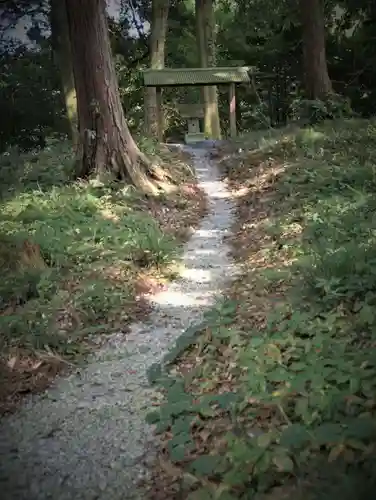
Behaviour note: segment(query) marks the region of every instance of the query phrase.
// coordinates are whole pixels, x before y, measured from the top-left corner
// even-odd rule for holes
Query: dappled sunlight
[[[308,145],[317,142],[321,142],[328,138],[327,134],[321,131],[319,131],[311,127],[304,129],[301,130],[297,136],[299,140],[301,140],[303,144]]]
[[[185,268],[181,274],[182,278],[193,282],[202,283],[209,283],[213,281],[213,274],[210,270],[197,268]],[[196,258],[198,262],[202,262],[202,261],[198,255]]]
[[[196,251],[196,256],[190,256],[189,260],[195,260],[196,258],[200,258],[200,256],[204,256],[211,257],[215,255],[216,253],[216,251],[211,249],[206,249],[202,248],[202,249]]]
[[[203,188],[211,199],[215,200],[216,199],[231,199],[233,195],[229,192],[221,190],[219,190],[219,186],[221,185],[221,181],[206,181],[201,184]]]
[[[255,176],[250,178],[249,183],[253,188],[253,189],[258,190],[263,187],[273,185],[277,177],[281,174],[286,170],[286,164],[270,164],[264,169],[266,170],[262,172],[258,172]]]
[[[78,116],[77,115],[77,101],[76,90],[74,89],[69,89],[66,93],[65,97],[66,101],[66,104],[67,114],[70,121],[73,125],[77,123]]]
[[[209,239],[218,238],[218,236],[222,235],[224,231],[221,229],[198,229],[195,231],[195,235],[199,236],[199,237],[204,239]]]
[[[168,290],[154,295],[151,302],[168,308],[169,313],[173,312],[174,314],[178,315],[178,309],[183,308],[196,308],[200,306],[209,306],[212,302],[213,298],[216,293],[216,289],[214,289],[209,292],[192,292],[188,293],[180,291]],[[171,310],[171,307],[176,308]]]
[[[233,191],[233,198],[236,199],[241,198],[246,196],[251,192],[251,188],[249,187],[242,187]]]
[[[120,218],[118,214],[117,214],[109,208],[105,207],[107,208],[100,209],[100,213],[103,218],[107,220],[110,220],[114,222],[119,222],[120,220]]]

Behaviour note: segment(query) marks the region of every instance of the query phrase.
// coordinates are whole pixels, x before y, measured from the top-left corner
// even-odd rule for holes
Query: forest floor
[[[126,337],[118,328],[97,351],[95,361],[40,397],[33,399],[19,413],[3,421],[0,452],[9,458],[0,468],[0,480],[6,481],[14,498],[41,498],[41,492],[63,500],[85,492],[84,498],[138,498],[186,500],[282,500],[327,500],[340,495],[344,500],[373,498],[376,484],[376,196],[376,122],[363,120],[328,122],[317,126],[254,133],[218,147],[213,155],[222,175],[221,184],[214,165],[210,170],[198,151],[198,173],[211,201],[210,211],[183,250],[187,270],[180,269],[177,284],[153,294],[154,311],[146,323],[137,323]],[[19,213],[23,228],[41,207],[27,201],[14,211],[11,196],[5,205],[17,215],[3,220],[10,236]],[[85,203],[55,201],[55,219],[69,207],[86,217],[95,202],[98,186],[90,187]],[[107,245],[97,226],[90,238],[103,249],[122,252],[124,227],[131,229],[137,224],[126,223]],[[140,494],[132,488],[145,471],[143,460],[153,469],[142,484],[149,491]],[[44,262],[51,265],[34,225],[26,226],[39,245]],[[225,283],[229,279],[222,298],[213,304],[213,298]],[[49,287],[39,286],[41,297],[50,297]],[[230,246],[237,274],[226,253]],[[164,247],[165,233],[159,233],[159,247]],[[140,422],[145,413],[152,427]],[[88,219],[79,226],[85,236]],[[30,211],[29,219],[22,218],[25,207]],[[167,347],[176,338],[176,345],[166,354]],[[155,461],[153,451],[156,443],[160,446]],[[95,289],[86,304],[98,295]],[[86,256],[87,245],[78,253]],[[91,325],[100,324],[100,314]],[[20,469],[25,473],[19,485]],[[105,192],[103,202],[112,198]],[[54,241],[50,230],[47,241]],[[59,234],[68,230],[65,224]]]
[[[182,246],[206,212],[205,194],[198,187],[189,156],[180,151],[162,147],[148,151],[173,175],[177,188],[175,192],[153,199],[145,199],[132,188],[104,181],[71,182],[73,164],[70,144],[52,141],[41,153],[20,154],[13,150],[0,157],[1,178],[0,205],[0,266],[1,270],[0,299],[0,414],[13,410],[22,397],[30,393],[44,390],[61,370],[72,368],[113,331],[127,331],[127,325],[146,316],[151,311],[147,299],[148,295],[160,289],[178,273]]]
[[[232,234],[227,238],[240,273],[231,283],[220,306],[209,311],[201,327],[195,330],[155,373],[154,380],[163,395],[159,406],[149,414],[149,421],[155,424],[161,444],[149,489],[150,499],[219,500],[280,500],[285,498],[319,500],[335,498],[367,500],[373,498],[376,480],[376,174],[376,121],[350,120],[326,123],[312,127],[253,133],[217,150],[216,159],[232,193],[236,208]]]
[[[216,310],[221,309],[220,292],[236,271],[229,255],[229,248],[224,239],[233,222],[233,203],[216,166],[208,162],[208,151],[205,147],[192,149],[200,189],[205,190],[209,203],[208,212],[183,248],[182,266],[173,283],[168,284],[165,289],[154,292],[149,299],[152,310],[148,318],[132,324],[126,335],[121,331],[106,334],[106,340],[89,357],[85,366],[74,370],[67,376],[57,378],[54,384],[45,393],[28,398],[18,411],[0,421],[0,477],[3,499],[8,500],[62,500],[74,498],[104,500],[145,499],[145,492],[137,488],[140,478],[150,479],[148,473],[157,448],[154,433],[146,418],[147,413],[159,404],[159,395],[150,384],[158,371],[159,364],[167,354],[179,352],[193,336],[214,305]],[[175,348],[168,353],[175,340]]]

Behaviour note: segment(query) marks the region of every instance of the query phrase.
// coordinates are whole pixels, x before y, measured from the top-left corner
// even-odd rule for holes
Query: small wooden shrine
[[[144,70],[143,74],[145,87],[155,87],[158,94],[158,105],[161,106],[161,89],[165,87],[194,86],[199,87],[208,86],[227,85],[229,88],[229,111],[230,137],[236,137],[237,133],[236,108],[236,85],[241,84],[250,84],[250,72],[253,69],[249,67],[216,67],[214,68],[187,68],[177,69],[167,68],[158,70],[150,69]],[[194,142],[205,139],[204,135],[200,130],[199,120],[204,117],[204,109],[202,104],[194,103],[190,104],[183,104],[178,107],[183,117],[187,120],[186,142]],[[158,136],[163,135],[160,130]]]

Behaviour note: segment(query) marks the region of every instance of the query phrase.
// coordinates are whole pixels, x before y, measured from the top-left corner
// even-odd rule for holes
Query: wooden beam
[[[162,89],[158,86],[156,89],[157,117],[157,125],[158,127],[157,134],[159,142],[163,142],[164,126],[164,119],[162,105]]]
[[[230,130],[230,137],[235,138],[237,134],[236,117],[236,99],[235,84],[231,83],[229,87],[229,108]]]
[[[144,87],[144,132],[146,136],[148,136],[150,131],[149,116],[149,112],[148,103],[149,105],[148,98],[148,87]]]

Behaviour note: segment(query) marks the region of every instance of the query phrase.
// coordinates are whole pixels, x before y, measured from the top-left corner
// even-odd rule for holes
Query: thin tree
[[[71,136],[75,147],[78,143],[78,126],[77,105],[76,92],[73,72],[71,46],[69,32],[66,4],[66,0],[51,0],[50,5],[50,13],[51,35],[52,45],[55,61],[60,73],[61,82],[61,86],[64,98],[67,119],[69,124]]]
[[[305,85],[307,97],[311,99],[325,99],[332,91],[332,84],[328,72],[326,53],[325,34],[325,26],[322,0],[300,0],[300,10],[303,34],[302,33],[303,49],[303,64],[305,75]]]
[[[150,67],[153,69],[163,69],[165,65],[165,54],[166,38],[168,22],[169,0],[152,0],[152,14],[151,25],[150,48]],[[146,92],[147,124],[148,132],[151,136],[162,140],[164,127],[162,110],[161,109],[161,103],[157,101],[159,96],[155,87],[147,87]]]
[[[79,141],[77,175],[86,176],[93,174],[101,174],[108,170],[115,176],[132,183],[146,194],[157,194],[158,188],[150,175],[153,169],[149,159],[141,152],[128,129],[120,97],[108,32],[105,0],[66,0],[73,66],[76,89],[79,124]]]
[[[215,21],[213,0],[195,0],[197,41],[198,43],[199,61],[200,67],[216,67],[216,25]],[[215,139],[220,139],[221,135],[218,105],[218,94],[216,86],[204,86],[202,93],[204,104],[204,132],[207,137]]]

